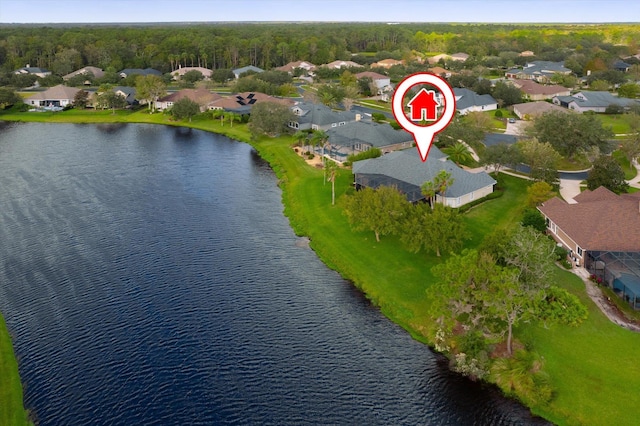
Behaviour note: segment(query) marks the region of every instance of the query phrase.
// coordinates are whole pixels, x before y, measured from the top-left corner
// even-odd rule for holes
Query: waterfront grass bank
[[[288,137],[252,139],[245,126],[198,118],[189,123],[171,122],[168,116],[141,111],[135,112],[68,111],[47,116],[43,113],[21,113],[0,115],[0,120],[87,123],[148,123],[185,126],[223,134],[231,138],[249,143],[270,163],[279,180],[286,214],[296,234],[310,237],[312,247],[324,262],[350,280],[376,304],[386,316],[403,327],[417,339],[428,344],[423,334],[431,325],[424,295],[434,281],[430,268],[442,260],[433,256],[409,253],[401,245],[397,238],[387,237],[376,243],[373,233],[351,232],[340,205],[341,198],[351,187],[352,178],[350,171],[342,169],[336,181],[337,205],[331,206],[331,184],[323,182],[323,171],[309,166],[291,150],[292,138]],[[640,367],[637,362],[637,353],[640,346],[640,336],[612,324],[600,312],[586,295],[581,281],[571,273],[557,269],[554,282],[580,297],[590,311],[589,319],[579,327],[531,325],[520,326],[515,335],[530,348],[543,356],[555,392],[553,400],[544,407],[531,407],[534,412],[556,423],[574,425],[635,424],[640,416]],[[526,193],[527,181],[503,175],[500,182],[505,191],[504,196],[476,207],[464,215],[471,229],[472,238],[466,242],[466,247],[476,247],[486,234],[497,227],[506,228],[517,223]]]

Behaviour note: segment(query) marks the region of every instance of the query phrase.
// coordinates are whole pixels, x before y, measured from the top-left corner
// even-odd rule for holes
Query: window
[[[583,256],[583,252],[582,248],[578,246],[577,249],[577,254],[581,257]]]

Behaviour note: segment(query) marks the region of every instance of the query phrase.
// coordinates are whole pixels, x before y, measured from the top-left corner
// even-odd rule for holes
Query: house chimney
[[[356,114],[355,117],[355,121],[360,121],[361,119],[361,114]]]
[[[30,64],[26,64],[26,68],[30,68]]]

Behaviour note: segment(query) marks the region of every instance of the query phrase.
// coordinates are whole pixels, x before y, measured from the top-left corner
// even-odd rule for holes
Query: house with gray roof
[[[413,136],[409,133],[403,130],[396,130],[388,124],[384,123],[375,123],[368,121],[356,121],[345,125],[331,128],[326,131],[329,145],[328,155],[332,158],[338,161],[345,161],[349,155],[355,154],[366,151],[372,148],[377,148],[386,153],[401,149],[405,149],[411,147],[414,142]]]
[[[498,107],[497,101],[489,94],[480,95],[470,89],[462,88],[455,88],[453,89],[456,101],[456,109],[461,115],[465,115],[471,112],[496,110]]]
[[[570,96],[557,96],[553,98],[553,103],[565,108],[582,113],[587,111],[600,112],[604,112],[610,105],[618,105],[623,108],[627,109],[634,105],[640,105],[639,101],[631,99],[618,97],[606,91],[582,91]]]
[[[243,74],[249,72],[260,73],[264,72],[264,70],[260,68],[250,65],[251,66],[240,67],[242,68],[233,69],[232,71],[235,76],[236,79],[240,78]]]
[[[43,78],[49,75],[51,75],[51,71],[38,67],[32,67],[28,64],[24,67],[18,69],[13,72],[17,75],[22,74],[31,74],[41,78]]]
[[[299,102],[290,108],[295,117],[289,124],[289,127],[298,130],[327,130],[334,127],[343,126],[349,123],[361,120],[361,115],[348,111],[335,111],[325,105],[303,102]]]
[[[556,74],[571,74],[572,71],[564,66],[564,62],[542,61],[533,61],[528,63],[521,69],[511,69],[506,71],[505,76],[511,79],[521,79],[534,80],[542,83],[546,83],[550,81],[551,77]]]
[[[377,158],[363,160],[355,162],[352,167],[356,187],[370,187],[375,189],[381,186],[394,186],[405,195],[410,202],[415,202],[425,199],[420,187],[426,182],[433,180],[438,173],[443,170],[450,174],[453,179],[452,185],[446,190],[445,194],[436,194],[436,201],[451,207],[459,207],[492,193],[496,181],[484,171],[473,173],[460,168],[436,147],[432,146],[426,161],[422,162],[418,151],[414,148],[392,152]]]

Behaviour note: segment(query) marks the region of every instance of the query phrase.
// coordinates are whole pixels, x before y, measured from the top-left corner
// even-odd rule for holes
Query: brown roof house
[[[529,120],[539,116],[547,112],[553,111],[557,111],[569,113],[570,111],[567,109],[551,103],[543,101],[537,101],[535,102],[530,102],[517,104],[513,105],[513,111],[520,119],[525,120]]]
[[[210,80],[213,70],[202,67],[184,67],[180,66],[179,68],[171,73],[173,80],[178,80],[182,78],[185,74],[191,71],[196,71],[202,74],[203,78],[206,80]]]
[[[310,62],[304,61],[297,61],[291,62],[283,66],[275,68],[275,70],[280,71],[286,72],[292,75],[295,69],[301,69],[308,72],[315,70],[316,66]]]
[[[156,101],[156,109],[161,111],[172,107],[174,103],[181,99],[186,98],[190,99],[198,104],[202,112],[206,111],[209,107],[208,105],[213,102],[222,98],[219,94],[212,93],[205,89],[183,89],[181,90],[170,94],[161,98]]]
[[[572,93],[569,89],[559,85],[546,85],[540,84],[533,80],[520,79],[512,80],[512,84],[523,92],[526,99],[536,101],[540,101],[552,98],[558,96],[568,96]]]
[[[385,59],[371,64],[370,67],[373,68],[384,68],[388,69],[396,65],[403,65],[404,62],[399,60],[391,59]]]
[[[105,74],[103,70],[100,68],[92,66],[85,66],[62,77],[64,81],[66,81],[78,75],[82,75],[87,76],[92,75],[96,78],[102,78]]]
[[[617,195],[602,186],[593,191],[585,191],[574,198],[577,204],[570,204],[556,197],[544,202],[538,209],[546,219],[548,233],[560,244],[569,250],[569,256],[577,266],[582,266],[592,273],[594,279],[609,286],[636,309],[640,309],[640,193]]]

